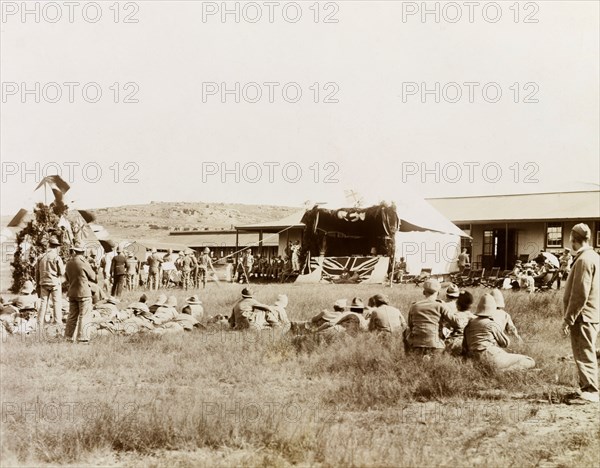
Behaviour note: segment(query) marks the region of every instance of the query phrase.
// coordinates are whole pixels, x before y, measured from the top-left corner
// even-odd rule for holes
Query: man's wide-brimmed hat
[[[85,252],[85,247],[80,244],[73,244],[71,248],[74,252],[81,253]]]
[[[163,305],[165,304],[167,300],[167,296],[164,294],[160,294],[157,299],[155,303],[152,305]]]
[[[425,292],[432,293],[439,292],[441,288],[440,284],[437,280],[433,279],[429,279],[424,282],[424,286],[423,287]]]
[[[210,251],[211,250],[207,247],[205,247],[203,251],[205,252],[203,253],[209,253]]]
[[[334,303],[334,307],[341,308],[345,309],[347,306],[347,300],[345,299],[339,299]]]
[[[187,304],[194,305],[198,305],[202,304],[202,303],[200,299],[197,295],[194,295],[186,299]]]
[[[149,309],[147,305],[143,303],[139,302],[134,302],[129,305],[129,308],[135,310],[133,311],[145,312],[149,313]]]
[[[165,302],[165,306],[170,307],[177,307],[177,299],[175,296],[171,295],[172,296],[169,296],[166,303]]]
[[[496,303],[497,308],[504,308],[505,306],[505,302],[504,297],[502,293],[499,289],[496,288],[491,291],[491,294],[494,299]]]
[[[383,305],[388,305],[389,303],[389,299],[386,295],[382,294],[376,294],[369,300],[378,305],[385,304]]]
[[[361,298],[356,297],[352,299],[350,306],[351,309],[364,309],[365,307],[364,303]]]
[[[477,307],[476,315],[482,317],[492,317],[497,308],[497,305],[492,295],[486,294],[481,297]]]
[[[27,279],[21,288],[20,293],[23,294],[31,294],[34,290],[34,286],[32,282],[33,281],[28,280]]]
[[[61,244],[57,238],[58,237],[52,236],[51,236],[48,242],[50,246],[60,246]]]
[[[252,298],[252,291],[248,288],[244,288],[242,291],[242,297],[247,298]]]
[[[450,283],[446,290],[446,295],[450,297],[456,298],[460,295],[460,291],[457,285],[453,283]]]

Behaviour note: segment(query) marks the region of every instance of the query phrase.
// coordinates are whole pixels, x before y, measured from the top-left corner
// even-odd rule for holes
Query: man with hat
[[[374,305],[374,309],[371,312],[369,324],[369,331],[374,331],[392,333],[402,333],[406,327],[406,322],[400,311],[396,308],[389,305],[389,299],[384,294],[377,294],[368,301]]]
[[[317,327],[317,331],[325,329],[334,325],[341,318],[347,307],[347,299],[339,299],[334,302],[333,307],[333,312],[325,309],[316,315],[311,318],[311,323]]]
[[[35,277],[38,290],[38,294],[41,300],[38,315],[38,327],[40,334],[44,329],[45,318],[50,299],[52,300],[53,308],[53,318],[57,325],[62,329],[63,325],[62,310],[62,277],[65,273],[65,266],[62,259],[59,254],[59,248],[61,244],[55,236],[49,238],[49,247],[47,251],[40,256],[36,264],[35,273]]]
[[[197,263],[192,250],[184,252],[180,260],[179,266],[182,276],[182,288],[187,291],[191,285],[192,276],[192,272],[195,267]]]
[[[274,304],[270,307],[270,311],[266,315],[266,320],[271,327],[275,327],[280,329],[282,334],[286,333],[291,327],[291,323],[288,317],[287,313],[286,308],[288,304],[288,296],[284,294],[279,294]]]
[[[201,321],[204,315],[204,309],[202,303],[200,299],[196,294],[186,299],[186,305],[182,308],[181,313],[184,314],[192,315],[196,320]]]
[[[462,328],[460,322],[454,312],[445,304],[438,300],[438,295],[441,288],[439,282],[434,279],[429,279],[424,282],[423,294],[426,298],[412,303],[408,315],[408,326],[404,335],[406,350],[410,352],[415,352],[426,355],[442,353],[445,348],[444,326],[451,330]]]
[[[497,305],[492,295],[486,294],[481,298],[477,308],[476,317],[470,320],[464,330],[463,347],[463,353],[467,356],[478,360],[490,366],[497,371],[507,371],[526,370],[535,367],[535,361],[530,357],[519,354],[509,353],[504,350],[510,343],[508,336],[503,332],[499,324],[495,322],[494,315],[497,309]]]
[[[118,246],[116,251],[117,255],[112,259],[111,266],[111,275],[113,284],[112,289],[111,295],[120,298],[122,294],[124,288],[126,284],[127,274],[127,258],[124,254],[121,246]]]
[[[138,261],[133,252],[128,250],[126,263],[127,265],[127,283],[126,285],[128,290],[131,291],[135,289],[137,283],[136,279],[138,274]]]
[[[69,310],[65,333],[65,338],[79,342],[88,343],[90,338],[90,319],[92,308],[92,292],[89,283],[95,281],[96,275],[84,256],[85,248],[75,243],[72,248],[74,255],[66,264],[66,278],[69,283],[69,288],[67,294],[69,298]]]
[[[207,276],[209,268],[212,271],[213,275],[216,276],[216,273],[212,261],[210,254],[210,249],[207,247],[205,247],[198,261],[198,277],[197,281],[198,287],[201,281],[204,288],[206,285]]]
[[[149,311],[153,314],[157,312],[156,311],[159,307],[164,306],[167,301],[167,296],[164,294],[160,294],[157,299],[156,302],[149,307]]]
[[[577,366],[579,378],[580,395],[572,400],[572,403],[584,404],[590,402],[599,402],[598,369],[598,363],[596,353],[596,342],[600,327],[600,309],[599,302],[600,280],[600,258],[590,245],[591,231],[585,223],[579,223],[572,228],[571,235],[571,244],[575,254],[565,288],[563,297],[564,315],[562,330],[565,336],[570,334],[573,356]]]
[[[162,263],[162,260],[159,256],[156,248],[152,248],[151,252],[146,261],[147,266],[148,264],[148,285],[147,285],[150,290],[157,290],[160,286],[160,267]]]
[[[242,291],[242,298],[233,306],[232,313],[229,319],[230,327],[236,330],[246,329],[251,327],[256,328],[263,328],[267,325],[265,315],[270,310],[269,306],[262,304],[253,298],[252,291],[248,288],[244,288]]]
[[[457,312],[456,303],[460,293],[458,286],[453,283],[450,283],[446,290],[445,305],[453,312]]]

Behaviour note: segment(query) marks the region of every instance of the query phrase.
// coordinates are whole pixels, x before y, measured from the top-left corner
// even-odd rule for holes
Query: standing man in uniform
[[[206,287],[206,283],[209,267],[212,271],[213,275],[217,276],[213,266],[209,248],[205,246],[203,253],[202,253],[198,262],[198,272],[199,270],[198,287],[202,281],[203,287]]]
[[[564,316],[562,331],[565,336],[570,334],[573,356],[578,369],[580,393],[569,401],[573,404],[599,403],[600,402],[598,380],[598,364],[596,352],[596,342],[600,327],[600,312],[599,301],[600,279],[600,258],[590,245],[591,231],[587,224],[581,223],[574,226],[571,232],[571,243],[575,254],[570,273],[568,277],[563,296]]]
[[[146,261],[149,269],[148,284],[148,288],[151,290],[155,290],[159,289],[160,285],[160,266],[162,262],[158,256],[156,248],[153,248],[150,255]]]
[[[69,298],[69,312],[65,332],[65,338],[82,343],[88,343],[90,338],[90,321],[92,309],[92,293],[89,282],[95,281],[96,277],[91,266],[84,256],[85,249],[76,243],[72,248],[74,255],[66,264],[66,278],[69,283],[69,289],[67,294]]]
[[[41,334],[44,329],[45,318],[50,299],[52,300],[53,306],[53,319],[62,331],[63,326],[62,319],[62,277],[65,273],[65,266],[59,254],[59,247],[62,245],[54,235],[49,240],[49,247],[46,253],[39,257],[36,266],[35,275],[38,294],[41,300],[40,307],[38,314],[38,329]]]
[[[181,258],[180,263],[180,267],[182,275],[182,286],[184,290],[188,290],[190,286],[191,277],[191,273],[193,269],[194,265],[194,260],[196,260],[192,258],[193,253],[187,252]]]
[[[136,285],[137,281],[136,281],[138,273],[138,261],[134,254],[130,251],[127,256],[127,289],[130,291],[134,290]]]

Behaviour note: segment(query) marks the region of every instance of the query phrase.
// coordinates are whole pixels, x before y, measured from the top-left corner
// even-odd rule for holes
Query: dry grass
[[[598,434],[593,409],[575,409],[561,405],[544,405],[530,401],[548,398],[575,384],[574,364],[556,359],[570,353],[567,341],[559,338],[560,312],[558,295],[552,292],[538,295],[507,294],[507,307],[526,341],[516,349],[536,358],[540,372],[497,375],[456,358],[444,356],[431,362],[404,355],[401,340],[367,334],[323,344],[265,333],[261,335],[216,331],[175,336],[136,336],[99,339],[89,346],[18,338],[2,344],[2,466],[52,464],[156,466],[287,466],[291,464],[337,466],[512,465],[533,466],[547,460],[565,464],[597,465]],[[382,289],[376,286],[254,286],[257,299],[270,303],[283,288],[290,298],[289,314],[293,320],[304,320],[340,297],[369,296]],[[202,295],[208,314],[227,313],[240,290],[237,285],[210,286]],[[405,314],[411,301],[420,298],[420,289],[404,286],[385,291]],[[180,300],[191,293],[177,292]]]

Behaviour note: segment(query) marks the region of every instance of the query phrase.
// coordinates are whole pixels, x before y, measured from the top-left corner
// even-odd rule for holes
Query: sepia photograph
[[[0,1],[0,468],[27,467],[279,467],[600,467],[600,2],[593,0],[410,1],[394,0],[201,1],[197,0]]]

